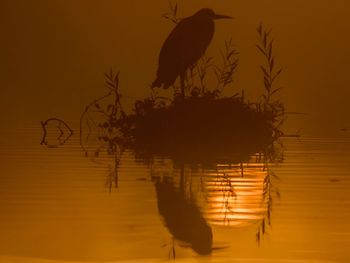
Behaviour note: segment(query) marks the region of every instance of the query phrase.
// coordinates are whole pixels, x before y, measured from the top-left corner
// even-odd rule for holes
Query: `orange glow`
[[[266,201],[264,198],[264,180],[267,175],[267,169],[263,170],[264,165],[260,163],[253,164],[249,163],[241,166],[231,167],[224,165],[218,165],[218,170],[217,174],[212,174],[213,180],[206,181],[207,199],[208,201],[205,213],[210,223],[217,225],[221,225],[239,227],[247,226],[263,219],[267,211],[267,206]]]

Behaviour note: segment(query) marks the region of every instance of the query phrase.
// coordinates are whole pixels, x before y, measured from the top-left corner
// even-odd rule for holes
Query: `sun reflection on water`
[[[210,223],[214,225],[220,225],[236,227],[244,227],[255,223],[264,219],[268,209],[268,201],[265,194],[267,185],[265,183],[268,176],[268,171],[263,163],[243,163],[239,165],[229,165],[221,164],[217,165],[217,171],[207,174],[205,183],[206,195],[206,205],[204,211],[205,216]]]

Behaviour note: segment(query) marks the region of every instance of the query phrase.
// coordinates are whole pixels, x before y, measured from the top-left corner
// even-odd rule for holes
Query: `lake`
[[[151,164],[137,158],[128,150],[116,157],[107,154],[85,155],[79,143],[79,134],[75,133],[61,147],[51,148],[40,144],[43,134],[40,124],[29,124],[20,129],[1,128],[0,147],[1,170],[0,181],[0,262],[161,262],[175,259],[180,262],[350,262],[350,226],[350,138],[316,138],[306,137],[282,139],[283,146],[280,150],[281,161],[265,164],[257,154],[248,161],[238,163],[223,162],[204,166],[179,165],[167,158],[157,158]]]

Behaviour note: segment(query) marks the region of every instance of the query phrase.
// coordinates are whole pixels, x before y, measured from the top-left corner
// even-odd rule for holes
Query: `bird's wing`
[[[186,69],[195,63],[205,52],[212,38],[214,31],[214,25],[212,21],[208,21],[209,23],[203,25],[202,21],[195,21],[190,17],[182,20],[177,24],[166,40],[161,50],[159,58],[159,70],[158,74],[165,76],[175,74],[175,78],[180,74],[186,71]]]

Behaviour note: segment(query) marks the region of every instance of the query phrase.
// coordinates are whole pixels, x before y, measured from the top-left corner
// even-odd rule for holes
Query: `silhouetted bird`
[[[214,34],[215,27],[214,23],[214,19],[232,18],[228,16],[215,14],[214,11],[208,8],[205,8],[200,10],[192,16],[183,19],[177,24],[168,37],[162,47],[159,58],[159,65],[157,73],[157,79],[153,82],[152,87],[162,87],[166,89],[173,85],[178,76],[180,76],[181,82],[181,92],[184,97],[184,82],[186,70],[195,64],[205,52],[211,41]]]

